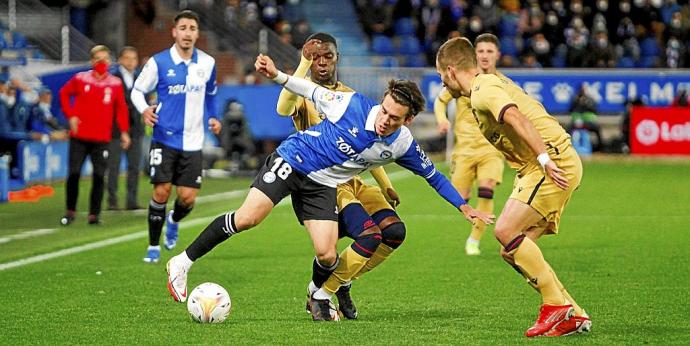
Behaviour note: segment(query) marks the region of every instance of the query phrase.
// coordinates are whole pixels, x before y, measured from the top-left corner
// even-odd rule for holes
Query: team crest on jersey
[[[380,158],[385,160],[389,159],[392,155],[392,152],[387,150],[385,150],[380,153]]]
[[[327,92],[321,96],[321,100],[327,102],[332,102],[334,101],[339,102],[343,100],[343,98],[342,94],[340,94],[333,92]]]
[[[175,77],[176,75],[174,70],[172,69],[168,69],[167,73],[167,77]]]
[[[270,171],[264,174],[262,178],[265,183],[269,184],[273,183],[276,179],[276,174]]]
[[[89,86],[88,84],[84,86],[84,90],[85,92],[89,92],[91,88],[90,85]]]

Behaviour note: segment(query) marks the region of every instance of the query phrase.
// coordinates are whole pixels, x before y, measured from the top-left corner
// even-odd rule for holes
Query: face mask
[[[673,19],[671,22],[671,27],[676,28],[680,28],[682,23],[680,19]]]
[[[606,39],[602,38],[599,39],[598,38],[596,42],[599,47],[604,48],[608,45],[608,43]]]
[[[634,5],[639,8],[644,6],[645,2],[645,0],[634,0]]]
[[[545,41],[539,41],[535,42],[534,51],[539,54],[547,53],[549,50],[550,46],[548,42],[548,41],[543,40]]]
[[[102,61],[98,61],[100,62],[96,62],[93,66],[94,71],[99,74],[105,74],[107,71],[109,66],[106,62]]]
[[[492,0],[482,0],[481,3],[482,6],[484,7],[488,7],[492,6],[493,2]]]
[[[475,32],[477,32],[481,30],[481,22],[477,21],[474,21],[470,22],[470,29]]]
[[[549,15],[546,17],[546,21],[548,25],[554,26],[558,24],[558,17],[555,15]]]
[[[10,108],[14,106],[16,102],[16,97],[14,96],[9,96],[5,94],[1,94],[0,97],[4,102],[8,108]]]

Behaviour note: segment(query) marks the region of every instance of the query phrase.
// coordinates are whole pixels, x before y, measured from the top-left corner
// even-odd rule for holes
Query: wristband
[[[288,79],[288,75],[281,71],[278,71],[277,75],[272,80],[277,83],[282,85],[286,83]]]
[[[537,159],[543,170],[545,166],[551,160],[548,154],[546,153],[542,153],[537,156]]]

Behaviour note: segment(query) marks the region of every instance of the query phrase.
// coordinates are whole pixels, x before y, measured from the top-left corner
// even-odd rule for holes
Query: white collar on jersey
[[[381,107],[381,105],[377,105],[373,107],[372,107],[368,115],[366,120],[365,127],[366,130],[375,132],[375,123],[376,117]]]
[[[170,53],[172,60],[175,65],[177,65],[182,62],[184,62],[187,66],[191,62],[197,63],[197,49],[193,47],[193,53],[190,61],[184,61],[177,51],[174,44],[173,45],[170,49]]]

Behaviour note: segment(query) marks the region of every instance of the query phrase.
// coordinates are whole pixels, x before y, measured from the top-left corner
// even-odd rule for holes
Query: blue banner
[[[41,181],[45,180],[45,172],[46,162],[45,158],[46,150],[46,145],[40,142],[21,141],[17,147],[18,159],[17,163],[21,173],[21,177],[25,183],[36,181]]]
[[[665,106],[670,105],[679,90],[690,90],[690,71],[654,71],[646,72],[623,70],[550,71],[546,70],[507,70],[503,72],[526,91],[529,95],[541,102],[550,113],[557,114],[564,114],[569,112],[571,101],[582,86],[598,105],[597,112],[603,114],[615,114],[624,112],[626,101],[640,98],[647,106]],[[442,88],[439,76],[434,73],[427,73],[422,80],[422,90],[427,100],[427,108],[432,110],[434,100]]]

